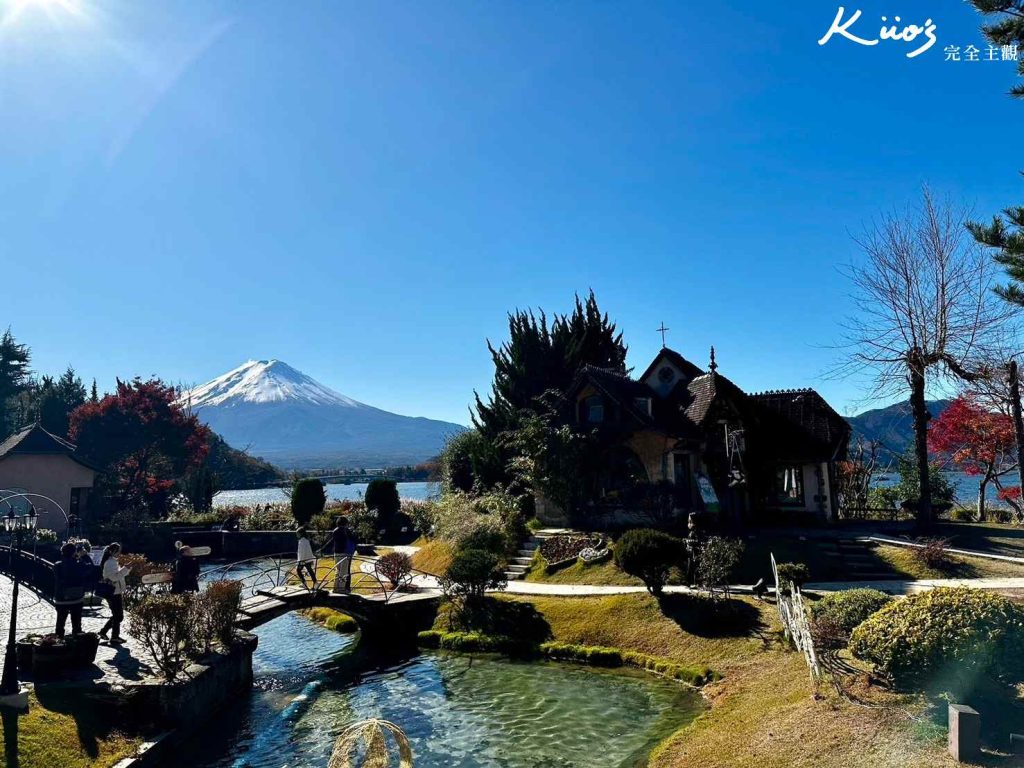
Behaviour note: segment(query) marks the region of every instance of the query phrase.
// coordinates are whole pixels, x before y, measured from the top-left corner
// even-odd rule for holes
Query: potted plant
[[[54,633],[35,638],[32,644],[31,655],[31,666],[34,676],[44,677],[69,668],[87,667],[94,663],[100,639],[95,633],[80,633],[59,638]]]

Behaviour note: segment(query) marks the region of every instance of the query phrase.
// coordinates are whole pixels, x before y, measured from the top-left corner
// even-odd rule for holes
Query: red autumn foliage
[[[129,382],[118,381],[116,392],[97,402],[83,404],[71,414],[69,436],[84,456],[104,469],[99,489],[113,512],[144,510],[156,516],[164,515],[168,497],[176,481],[188,470],[202,464],[208,450],[209,428],[175,402],[177,390],[155,378],[145,381],[137,378]]]
[[[987,474],[993,470],[1001,470],[1014,459],[1015,441],[1012,421],[1009,416],[985,409],[970,397],[963,396],[958,398],[934,421],[929,430],[928,441],[930,450],[945,455],[964,472],[972,475]]]

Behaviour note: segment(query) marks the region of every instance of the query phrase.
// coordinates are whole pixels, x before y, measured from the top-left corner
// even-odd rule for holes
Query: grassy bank
[[[802,657],[782,645],[774,605],[743,598],[730,600],[723,611],[704,598],[672,595],[660,602],[644,593],[616,596],[565,598],[560,597],[498,598],[510,607],[484,620],[484,630],[500,633],[502,621],[517,627],[521,636],[576,646],[595,646],[648,655],[694,669],[709,667],[724,677],[703,687],[711,708],[660,745],[651,756],[653,768],[694,768],[706,766],[813,766],[817,768],[932,766],[952,765],[939,741],[920,739],[907,712],[918,710],[916,701],[892,699],[889,703],[904,705],[894,710],[867,708],[848,703],[822,688],[822,698],[816,699]],[[439,632],[451,631],[451,617],[442,611],[434,628]]]
[[[142,739],[128,737],[112,731],[100,722],[95,702],[80,702],[74,705],[61,696],[47,693],[45,706],[34,694],[31,698],[29,713],[21,716],[3,715],[3,730],[0,734],[0,751],[6,759],[4,765],[13,768],[107,768],[136,753]]]
[[[902,578],[915,579],[972,578],[1024,577],[1024,565],[1010,562],[952,554],[947,555],[947,561],[944,565],[930,566],[920,561],[913,548],[890,545],[881,545],[874,548],[874,553],[885,562]]]

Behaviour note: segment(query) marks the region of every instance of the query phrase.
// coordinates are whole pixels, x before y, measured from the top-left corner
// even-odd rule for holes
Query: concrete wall
[[[0,489],[20,489],[52,498],[61,506],[66,513],[70,513],[72,488],[93,488],[96,472],[62,455],[25,455],[13,454],[0,461]],[[61,533],[67,529],[66,517],[52,505],[38,499],[32,499],[37,508],[44,511],[38,522],[39,527],[51,529]],[[85,514],[86,509],[80,508],[80,514]],[[0,512],[6,514],[6,506]]]

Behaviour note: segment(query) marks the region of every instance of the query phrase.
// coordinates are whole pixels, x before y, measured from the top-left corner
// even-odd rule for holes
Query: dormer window
[[[584,405],[584,412],[588,423],[602,423],[604,420],[604,406],[602,398],[596,395],[586,398]]]

